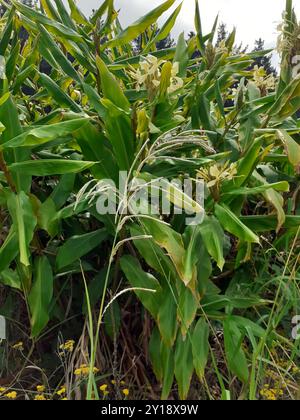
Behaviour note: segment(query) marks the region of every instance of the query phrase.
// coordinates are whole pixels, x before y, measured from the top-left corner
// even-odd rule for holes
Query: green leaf
[[[30,293],[28,299],[31,315],[31,326],[32,330],[31,334],[33,338],[37,338],[47,325],[49,321],[49,309],[53,296],[53,276],[52,269],[47,257],[44,256],[35,258],[34,273],[34,282]]]
[[[209,352],[209,326],[205,318],[200,318],[195,327],[192,337],[192,341],[193,361],[194,365],[197,375],[202,382],[205,374],[205,369],[207,365]]]
[[[266,232],[275,231],[278,224],[278,220],[276,216],[268,215],[260,216],[254,215],[252,216],[245,216],[241,217],[241,221],[252,230],[258,232]],[[284,228],[289,229],[297,229],[300,225],[300,216],[291,216],[287,215],[284,225]]]
[[[244,352],[242,348],[243,336],[232,318],[228,317],[224,322],[224,332],[225,350],[229,368],[231,372],[239,378],[242,382],[247,383],[249,376],[249,372],[247,359]]]
[[[72,29],[56,21],[50,19],[46,16],[38,12],[32,8],[25,5],[19,2],[12,0],[12,2],[18,11],[25,16],[32,22],[41,24],[43,25],[54,34],[60,36],[64,39],[64,38],[76,41],[81,41],[82,39],[81,35],[80,35]]]
[[[199,0],[195,0],[195,9],[196,7],[195,14],[195,26],[197,34],[197,41],[198,47],[202,54],[204,54],[205,50],[205,44],[202,29],[202,24],[201,20],[199,4]]]
[[[104,135],[103,132],[90,123],[88,123],[74,133],[74,136],[77,141],[86,160],[97,162],[91,169],[92,175],[97,179],[112,179],[117,184],[119,181],[119,170],[113,153],[112,152],[110,143]]]
[[[121,268],[130,284],[134,288],[140,288],[152,290],[156,293],[145,291],[136,290],[134,291],[137,296],[142,303],[144,307],[148,310],[153,317],[156,318],[160,307],[160,299],[161,287],[159,283],[155,277],[149,273],[143,271],[138,260],[131,256],[123,256],[121,259]]]
[[[143,51],[143,54],[147,54],[151,49],[151,47],[155,47],[156,43],[168,37],[174,26],[176,22],[178,16],[182,8],[182,3],[179,4],[179,5],[174,11],[164,24],[162,26],[158,32],[155,36],[147,45]]]
[[[56,260],[56,266],[58,271],[60,271],[64,268],[69,266],[73,263],[81,258],[93,250],[97,247],[104,241],[107,239],[108,235],[105,229],[101,229],[94,232],[72,237],[66,241],[66,243],[59,248]]]
[[[199,226],[203,241],[208,252],[217,263],[218,266],[222,271],[225,263],[224,254],[225,235],[223,230],[220,224],[216,218],[207,216],[204,220],[204,222]]]
[[[163,378],[163,367],[160,349],[161,345],[161,340],[159,330],[157,327],[154,327],[150,337],[148,349],[149,349],[149,355],[153,370],[154,373],[156,377],[159,382],[162,382]]]
[[[186,285],[190,282],[190,278],[185,278],[183,270],[183,263],[185,251],[182,238],[180,234],[167,225],[153,219],[146,219],[142,221],[144,226],[145,226],[147,233],[153,236],[153,238],[158,245],[167,250],[169,256],[173,262],[176,268],[179,275]]]
[[[105,124],[107,136],[111,143],[113,148],[114,154],[120,170],[125,170],[129,171],[134,158],[134,135],[132,128],[131,120],[128,115],[117,107],[108,99],[103,99],[102,103],[106,108]]]
[[[18,194],[11,194],[7,201],[8,208],[13,221],[14,227],[18,237],[20,257],[20,262],[25,266],[29,266],[31,254],[29,246],[33,238],[35,228],[37,224],[37,219],[30,199],[23,191]]]
[[[173,61],[175,63],[179,63],[179,70],[178,77],[185,78],[187,73],[187,68],[189,60],[189,56],[187,44],[185,40],[184,33],[181,33],[178,38],[175,55]]]
[[[40,146],[58,138],[67,136],[78,130],[88,123],[88,118],[79,118],[54,124],[47,125],[33,128],[12,139],[4,144],[3,147],[4,149],[8,148],[23,147],[31,147],[31,148]]]
[[[0,105],[0,122],[5,126],[5,130],[0,137],[0,144],[2,145],[21,134],[23,130],[19,119],[18,109],[11,95],[5,102]],[[12,151],[6,152],[4,156],[7,164],[21,162],[30,158],[30,151],[16,148]],[[13,178],[16,185],[18,191],[22,190],[28,193],[30,188],[31,182],[31,177],[22,175],[17,173]]]
[[[12,8],[9,13],[5,27],[2,30],[0,44],[0,55],[4,57],[5,53],[10,41],[11,35],[13,28],[13,19],[15,14],[15,10],[16,9]]]
[[[22,291],[22,285],[19,277],[17,272],[13,270],[9,269],[5,269],[0,272],[0,283],[11,288],[16,289]]]
[[[241,221],[226,205],[222,205],[216,204],[215,209],[215,214],[225,230],[234,235],[238,238],[246,242],[255,243],[260,243],[259,237],[253,232],[245,225]]]
[[[76,161],[60,159],[45,159],[43,160],[29,161],[17,163],[10,165],[9,170],[14,173],[36,176],[42,176],[59,175],[71,173],[77,173],[82,172],[92,167],[96,162]]]
[[[142,257],[150,267],[154,269],[158,273],[165,277],[167,272],[167,277],[175,281],[176,281],[178,277],[176,270],[172,262],[165,253],[163,249],[152,239],[147,239],[147,241],[137,240],[134,241],[134,244],[137,249]],[[133,225],[130,230],[132,238],[143,235],[147,235],[147,232],[145,228],[143,229],[136,225]]]
[[[187,249],[183,257],[183,271],[184,277],[187,281],[191,282],[196,274],[196,270],[195,269],[197,265],[199,258],[199,248],[201,244],[200,226],[188,227],[185,232],[184,237],[184,241],[188,244]]]
[[[49,198],[48,199],[54,202],[57,210],[58,209],[59,209],[65,204],[72,193],[74,186],[76,175],[77,174],[70,173],[72,174],[66,174],[64,175],[60,178],[59,182],[52,192]]]
[[[264,193],[269,190],[272,189],[282,192],[289,192],[290,188],[289,183],[286,181],[282,181],[275,183],[271,184],[267,184],[256,187],[249,188],[247,187],[243,187],[235,189],[236,190],[226,192],[224,195],[240,196],[241,195],[255,195]]]
[[[178,385],[179,396],[181,400],[186,400],[189,392],[190,388],[191,381],[194,370],[193,362],[192,345],[189,339],[184,340],[180,334],[176,342],[175,351],[175,375]]]
[[[249,331],[255,336],[259,338],[264,338],[266,334],[266,330],[255,322],[251,321],[250,319],[239,316],[231,316],[231,318],[236,324],[239,328],[244,329],[246,333]]]
[[[284,130],[278,130],[278,133],[279,137],[283,144],[286,150],[290,163],[294,166],[296,170],[300,171],[300,145]]]
[[[66,107],[77,113],[82,113],[82,109],[81,108],[76,102],[72,100],[68,94],[64,92],[64,90],[60,88],[58,84],[47,75],[45,74],[40,73],[40,80],[43,87],[45,87],[49,94],[49,96],[61,106]]]
[[[53,39],[49,33],[43,25],[38,25],[38,28],[41,35],[41,40],[44,44],[44,47],[48,49],[53,56],[53,57],[63,71],[67,75],[79,83],[81,83],[81,79],[69,60],[62,52]]]
[[[190,327],[194,321],[197,313],[197,311],[200,305],[200,298],[196,297],[194,293],[182,283],[179,287],[179,299],[177,312],[177,316],[181,323],[181,333],[184,338],[189,331]]]
[[[54,201],[53,201],[50,196],[46,201],[39,206],[38,211],[38,224],[40,228],[44,230],[52,237],[56,236],[59,230],[58,221],[56,217],[57,215],[56,206]]]
[[[100,19],[113,1],[114,0],[105,0],[102,4],[95,12],[91,18],[91,22],[95,25],[98,19],[100,20]]]
[[[163,373],[162,385],[161,400],[165,400],[168,399],[173,383],[174,379],[175,363],[174,350],[171,348],[165,345],[164,342],[161,342],[160,347],[160,353],[162,365]]]
[[[177,309],[173,294],[170,290],[164,290],[162,298],[162,303],[159,310],[157,318],[157,324],[163,341],[168,347],[172,347],[174,343],[176,338],[177,328],[177,318],[176,320],[177,313]]]
[[[277,229],[277,233],[285,223],[286,216],[284,208],[284,199],[281,194],[280,194],[274,189],[267,189],[263,194],[264,197],[266,201],[272,205],[275,209],[277,213],[278,222]],[[259,183],[263,185],[266,185],[267,183],[266,179],[260,175],[257,171],[254,171],[253,176],[258,182]]]
[[[77,6],[74,0],[68,0],[68,2],[71,12],[71,17],[77,24],[82,25],[90,26],[90,24],[89,22]]]
[[[110,101],[116,106],[123,110],[128,112],[130,108],[130,105],[117,80],[108,69],[103,60],[97,55],[96,60],[97,67],[100,75],[101,81],[101,85],[104,97]]]
[[[17,233],[15,231],[13,226],[12,226],[9,233],[6,238],[0,249],[0,273],[7,269],[12,262],[17,256],[19,254],[18,239]]]
[[[158,18],[174,4],[175,0],[167,0],[162,4],[134,23],[124,30],[119,34],[112,40],[105,44],[105,47],[110,47],[121,46],[130,42],[136,38],[146,30],[150,26],[157,21]]]

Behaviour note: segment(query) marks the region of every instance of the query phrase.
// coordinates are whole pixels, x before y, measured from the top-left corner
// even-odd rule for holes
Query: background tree
[[[277,73],[276,69],[273,67],[272,62],[272,55],[264,55],[261,57],[257,57],[254,62],[253,67],[256,65],[259,67],[263,67],[268,75],[272,74],[276,75]],[[265,41],[260,38],[255,41],[255,47],[253,51],[254,52],[259,52],[264,50],[265,48]]]
[[[219,46],[221,42],[227,38],[228,37],[228,33],[227,29],[226,24],[222,22],[219,26],[217,34],[217,40],[216,45]]]

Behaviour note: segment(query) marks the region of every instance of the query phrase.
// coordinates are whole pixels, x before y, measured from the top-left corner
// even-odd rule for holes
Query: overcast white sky
[[[266,47],[270,47],[275,45],[277,36],[276,30],[277,26],[281,19],[282,12],[285,7],[285,0],[199,0],[200,8],[202,15],[204,30],[208,32],[213,23],[215,16],[219,13],[221,22],[227,23],[229,29],[236,25],[237,29],[237,39],[250,47],[253,46],[255,39],[262,37],[266,42]],[[126,26],[161,3],[165,0],[115,0],[116,7],[120,9],[120,18],[123,26]],[[183,30],[187,33],[193,29],[194,15],[194,0],[184,0],[184,5],[176,26],[174,30],[175,37]],[[99,7],[103,0],[77,0],[80,7],[86,14],[90,14],[91,10]],[[300,20],[300,0],[294,0],[294,6]],[[168,12],[163,16],[168,18]],[[177,5],[181,0],[177,0]]]

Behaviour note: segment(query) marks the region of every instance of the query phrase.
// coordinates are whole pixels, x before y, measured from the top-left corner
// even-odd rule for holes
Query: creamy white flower
[[[138,91],[142,88],[147,90],[152,93],[150,95],[155,95],[159,88],[161,83],[161,71],[162,65],[167,62],[164,60],[160,60],[156,57],[152,55],[147,55],[141,62],[138,69],[131,68],[130,75],[136,82],[136,88]],[[184,81],[178,76],[179,70],[179,63],[175,62],[172,66],[170,82],[170,85],[168,89],[169,94],[173,93],[180,89],[184,86]]]

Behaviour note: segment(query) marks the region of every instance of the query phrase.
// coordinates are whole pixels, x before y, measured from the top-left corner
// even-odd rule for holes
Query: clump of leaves
[[[124,30],[121,26],[113,0],[105,0],[89,20],[82,14],[73,0],[69,0],[70,11],[59,1],[41,0],[41,10],[11,0],[1,21],[0,59],[0,195],[2,232],[0,252],[0,281],[10,296],[20,292],[25,302],[25,313],[30,322],[33,342],[67,317],[80,313],[89,320],[89,372],[87,398],[98,395],[94,372],[103,326],[114,345],[114,357],[118,352],[119,333],[122,326],[122,304],[125,293],[134,292],[154,323],[147,324],[150,359],[164,398],[168,397],[176,380],[180,398],[187,398],[194,372],[202,383],[205,379],[207,363],[213,363],[223,398],[228,398],[229,384],[234,377],[253,398],[258,395],[256,387],[256,362],[249,371],[250,361],[255,361],[278,332],[273,324],[257,323],[257,308],[264,307],[268,314],[270,300],[259,292],[243,294],[238,284],[244,269],[252,264],[255,271],[266,241],[272,241],[279,250],[290,245],[300,224],[298,187],[300,160],[298,109],[300,77],[287,77],[284,59],[280,81],[265,90],[255,83],[257,69],[249,70],[256,55],[264,52],[236,55],[233,50],[236,32],[230,34],[220,49],[213,47],[217,21],[209,34],[203,34],[199,6],[195,0],[195,36],[187,41],[181,33],[175,47],[158,51],[156,46],[173,28],[181,6],[171,12],[159,32],[150,30],[158,19],[173,6],[175,0],[168,0]],[[130,213],[126,218],[120,210],[116,216],[101,216],[95,211],[93,185],[102,186],[104,180],[111,179],[118,185],[120,171],[128,171],[127,185],[141,178],[152,184],[163,176],[169,182],[176,178],[202,179],[206,185],[204,222],[196,226],[185,226],[185,214],[162,219]],[[226,363],[226,372],[220,374],[211,345],[214,336]],[[133,40],[142,38],[142,52],[137,56]],[[169,195],[170,206],[176,205],[178,197],[174,193]],[[148,321],[142,318],[134,321],[140,325]],[[287,0],[287,17],[292,3]],[[135,310],[130,310],[130,316],[136,318]],[[222,340],[218,339],[218,330],[222,330]],[[107,192],[105,185],[97,194]],[[8,313],[15,309],[4,305]]]

